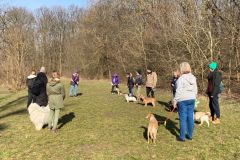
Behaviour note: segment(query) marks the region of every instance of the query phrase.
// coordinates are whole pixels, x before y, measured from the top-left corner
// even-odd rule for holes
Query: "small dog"
[[[127,102],[136,102],[137,101],[136,97],[132,96],[133,97],[128,96],[128,94],[126,94],[124,95]]]
[[[115,89],[118,95],[122,95],[122,93],[119,88],[117,88]]]
[[[154,144],[155,144],[157,132],[158,130],[158,122],[152,113],[149,113],[145,118],[149,120],[149,126],[148,124],[147,138],[149,144],[149,139],[151,138]]]
[[[142,100],[146,107],[147,105],[147,104],[151,103],[153,106],[154,108],[155,106],[156,99],[155,98],[151,98],[142,96],[140,96],[140,100]]]
[[[208,112],[195,112],[194,117],[195,120],[200,120],[201,122],[199,125],[201,126],[203,123],[204,122],[206,122],[208,125],[209,128],[209,117],[210,113]]]

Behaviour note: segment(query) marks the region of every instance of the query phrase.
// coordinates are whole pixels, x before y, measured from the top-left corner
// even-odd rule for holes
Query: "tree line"
[[[117,72],[124,77],[126,72],[133,72],[138,69],[142,69],[145,73],[146,68],[151,67],[158,74],[160,86],[167,87],[173,71],[181,62],[186,61],[190,63],[194,73],[197,77],[200,90],[203,92],[206,87],[206,78],[208,71],[207,65],[213,60],[218,62],[223,75],[227,93],[237,92],[240,79],[240,59],[239,55],[240,39],[240,2],[237,0],[120,0],[100,0],[92,3],[88,8],[80,8],[73,5],[67,8],[59,7],[48,8],[42,7],[33,12],[29,11],[24,8],[8,7],[0,7],[0,57],[1,61],[0,80],[10,87],[17,89],[23,88],[26,76],[32,68],[38,68],[43,65],[50,71],[56,69],[64,75],[70,74],[73,70],[80,70],[81,75],[87,78],[108,78],[113,72]]]

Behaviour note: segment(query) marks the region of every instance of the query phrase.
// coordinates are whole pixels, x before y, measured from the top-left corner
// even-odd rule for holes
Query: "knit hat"
[[[215,70],[217,67],[217,63],[213,61],[207,66],[212,70]]]
[[[41,67],[40,72],[45,73],[46,73],[46,71],[45,67]]]

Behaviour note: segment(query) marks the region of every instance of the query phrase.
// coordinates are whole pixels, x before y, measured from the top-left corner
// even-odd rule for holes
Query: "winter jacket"
[[[218,70],[214,70],[214,71],[209,73],[208,78],[208,83],[207,94],[210,96],[216,96],[221,92],[220,89],[220,84],[222,80],[222,75]]]
[[[28,76],[26,82],[26,86],[28,87],[28,91],[32,92],[31,91],[31,89],[33,85],[34,80],[36,79],[36,75],[32,75],[32,74]]]
[[[118,85],[119,83],[119,78],[117,74],[113,74],[112,77],[112,85]]]
[[[39,93],[40,94],[36,95],[36,100],[35,104],[36,103],[40,106],[47,106],[48,102],[48,99],[46,91],[46,87],[48,80],[46,74],[42,72],[39,72],[37,75],[37,76],[34,82],[34,85],[38,85]]]
[[[174,100],[178,102],[181,101],[196,99],[197,94],[198,90],[197,88],[196,77],[190,73],[186,74],[184,74],[179,77],[177,81],[177,85],[176,92],[174,99]]]
[[[71,82],[70,85],[74,85],[72,86],[77,85],[78,85],[79,81],[79,75],[77,73],[73,73],[75,74],[72,74]]]
[[[59,109],[64,107],[63,101],[65,98],[65,89],[62,83],[61,84],[59,79],[55,79],[55,80],[48,83],[47,86],[47,94],[49,98],[49,105],[50,109]]]
[[[171,80],[171,85],[173,94],[177,93],[176,92],[176,85],[178,78],[179,77],[173,77],[172,82]]]
[[[157,76],[156,72],[150,72],[152,73],[148,74],[147,75],[146,87],[148,87],[155,88],[157,84]]]
[[[135,84],[139,86],[144,84],[143,83],[142,75],[137,75],[135,79]]]
[[[134,78],[132,77],[128,77],[127,84],[128,88],[133,88],[134,86]]]

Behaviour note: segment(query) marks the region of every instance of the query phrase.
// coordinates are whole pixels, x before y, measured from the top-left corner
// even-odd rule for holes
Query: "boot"
[[[221,119],[217,118],[213,121],[211,122],[214,124],[220,124],[220,120]]]

